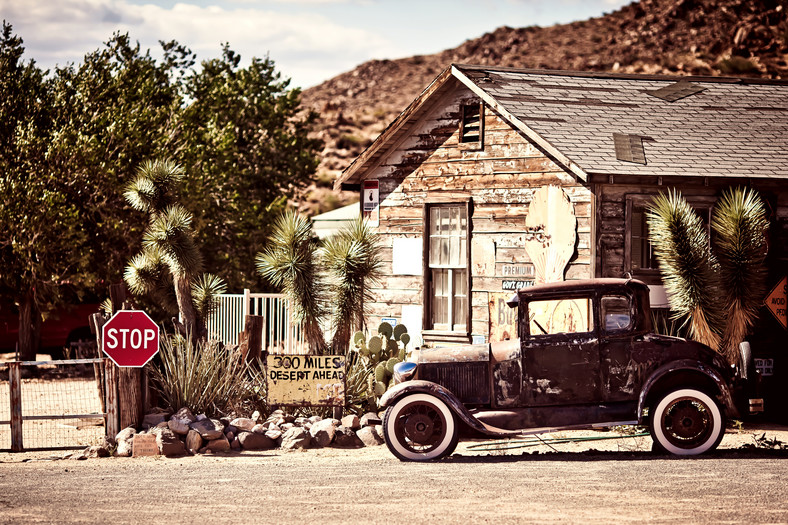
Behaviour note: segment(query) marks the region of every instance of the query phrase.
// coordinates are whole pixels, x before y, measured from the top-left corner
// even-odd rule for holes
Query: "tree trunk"
[[[36,333],[36,326],[40,327],[40,314],[35,304],[35,300],[31,291],[28,291],[22,299],[19,310],[19,347],[20,359],[24,361],[34,361],[37,354],[39,338]],[[38,322],[36,322],[36,316],[39,317]]]
[[[190,280],[187,276],[179,275],[174,275],[174,284],[177,302],[182,322],[188,332],[192,337],[197,338],[201,337],[197,330],[196,321],[196,313],[193,305]]]

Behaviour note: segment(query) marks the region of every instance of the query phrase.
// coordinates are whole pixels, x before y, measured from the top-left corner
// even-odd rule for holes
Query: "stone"
[[[188,407],[184,407],[180,409],[170,417],[171,420],[176,419],[185,422],[187,425],[197,421],[197,418]]]
[[[230,443],[232,451],[233,450],[241,450],[242,447],[240,441],[237,436],[232,440],[232,442]]]
[[[223,426],[219,420],[206,418],[206,419],[196,421],[190,425],[191,428],[199,432],[202,438],[209,441],[220,438],[223,434]]]
[[[91,458],[107,457],[111,456],[110,452],[105,446],[101,445],[93,445],[95,446],[90,446],[83,450],[82,455],[86,458],[84,459]]]
[[[236,435],[235,432],[231,431],[229,431],[224,434],[228,441],[232,442]]]
[[[275,441],[260,433],[248,432],[246,431],[239,433],[238,437],[241,447],[245,450],[265,450],[272,449],[276,447]]]
[[[303,417],[299,417],[294,420],[293,423],[296,426],[304,427],[309,421],[307,418]]]
[[[282,439],[281,448],[287,450],[304,449],[309,446],[311,439],[309,432],[300,427],[292,427],[283,434]]]
[[[195,430],[190,430],[186,436],[186,441],[185,446],[187,451],[191,454],[196,454],[203,446],[204,442],[199,432]]]
[[[341,420],[340,425],[344,427],[349,428],[353,430],[357,430],[361,428],[360,419],[357,415],[353,414],[345,416]]]
[[[384,430],[382,425],[376,425],[373,427],[375,431],[379,438],[385,442],[385,435]]]
[[[137,430],[132,427],[127,427],[118,433],[115,438],[117,444],[116,455],[126,457],[131,456],[133,449],[133,440]]]
[[[231,432],[236,435],[238,435],[237,434],[239,430],[238,428],[232,425],[226,425],[224,429],[225,436],[226,435]]]
[[[145,415],[143,419],[142,424],[143,429],[148,429],[156,426],[161,423],[166,422],[169,418],[169,414],[166,412],[154,412]]]
[[[209,418],[204,414],[198,414],[195,419],[195,421],[202,421]]]
[[[333,445],[337,447],[346,448],[356,448],[363,447],[364,443],[360,439],[352,428],[340,425],[342,426],[337,427]]]
[[[308,419],[311,423],[315,423],[321,421],[323,418],[319,416],[315,415],[316,416],[312,416],[309,418]]]
[[[158,446],[160,454],[166,456],[176,456],[186,454],[186,447],[177,434],[168,428],[161,428],[156,434],[156,442]]]
[[[318,447],[325,447],[331,444],[336,433],[336,427],[333,419],[324,419],[314,423],[311,427],[310,432],[312,444]]]
[[[284,423],[280,425],[277,425],[283,433],[293,428],[300,428],[298,427],[292,423]]]
[[[365,426],[356,432],[356,434],[359,439],[363,444],[366,447],[382,445],[384,442],[372,426]]]
[[[217,439],[211,440],[210,439],[204,448],[206,451],[215,452],[223,452],[227,451],[231,449],[230,443],[227,438],[223,435]]]
[[[372,426],[379,424],[382,422],[378,415],[374,413],[370,412],[363,415],[360,419],[360,423],[361,427]]]
[[[187,435],[190,429],[189,424],[182,420],[178,419],[171,419],[167,423],[169,429],[175,433],[179,435]]]
[[[260,434],[265,434],[267,430],[267,429],[264,425],[258,424],[254,426],[253,426],[251,430],[252,432]]]
[[[251,418],[252,420],[256,422],[258,422],[259,421],[261,417],[261,413],[257,410],[256,410],[252,413]]]
[[[233,420],[229,423],[237,428],[246,431],[252,431],[257,422],[249,418],[237,418]]]
[[[283,433],[281,430],[277,429],[272,429],[265,432],[264,435],[270,439],[274,441],[278,440],[282,437]]]

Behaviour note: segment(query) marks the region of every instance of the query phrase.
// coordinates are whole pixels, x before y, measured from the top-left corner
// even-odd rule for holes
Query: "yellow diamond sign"
[[[788,319],[786,313],[786,304],[788,301],[788,277],[783,277],[772,290],[768,295],[765,301],[765,305],[771,312],[782,326],[784,329],[788,327]]]

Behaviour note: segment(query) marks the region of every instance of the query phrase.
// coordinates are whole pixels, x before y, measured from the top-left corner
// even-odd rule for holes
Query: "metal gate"
[[[294,322],[291,302],[284,294],[252,293],[245,289],[243,294],[221,294],[218,311],[207,321],[209,337],[220,340],[226,344],[238,344],[240,331],[244,331],[245,315],[256,315],[264,318],[262,340],[264,349],[270,353],[289,354],[308,354],[308,348],[304,340],[303,327],[300,323]]]
[[[0,450],[10,451],[64,449],[77,449],[101,443],[105,435],[105,423],[107,415],[104,406],[102,384],[104,359],[75,359],[52,361],[17,361],[0,364],[0,400],[10,400],[0,404]]]

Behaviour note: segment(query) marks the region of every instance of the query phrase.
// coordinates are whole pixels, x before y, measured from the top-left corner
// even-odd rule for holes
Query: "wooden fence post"
[[[23,449],[23,436],[22,427],[23,421],[22,417],[21,394],[21,374],[19,362],[8,362],[10,397],[11,421],[11,451],[20,453]]]
[[[107,437],[114,439],[116,435],[120,432],[118,416],[118,382],[117,380],[119,368],[108,358],[104,358],[103,363],[105,384],[106,410],[107,415],[105,424]]]
[[[244,330],[246,342],[246,351],[245,358],[248,363],[253,363],[260,359],[262,354],[262,335],[265,319],[263,316],[251,315],[245,315],[245,325]]]

